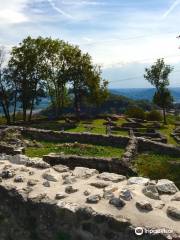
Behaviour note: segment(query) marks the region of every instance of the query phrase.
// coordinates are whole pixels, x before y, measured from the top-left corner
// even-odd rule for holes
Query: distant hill
[[[151,101],[153,97],[155,90],[154,88],[128,88],[126,89],[110,89],[110,92],[114,94],[121,95],[132,99],[139,100],[144,99],[149,100]],[[176,103],[180,103],[180,88],[170,88],[170,90],[173,96]]]

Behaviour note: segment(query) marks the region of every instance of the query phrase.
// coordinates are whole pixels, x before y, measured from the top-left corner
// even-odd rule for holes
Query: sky
[[[20,43],[22,39],[30,35],[34,37],[40,36],[58,38],[65,40],[73,44],[79,45],[82,50],[89,53],[92,57],[94,63],[101,65],[103,72],[103,77],[109,81],[109,87],[114,88],[124,88],[151,87],[143,77],[145,67],[149,67],[158,58],[165,58],[166,63],[174,66],[174,71],[170,76],[171,87],[180,87],[180,39],[176,39],[180,32],[180,0],[0,0],[0,45],[4,45],[9,48]]]

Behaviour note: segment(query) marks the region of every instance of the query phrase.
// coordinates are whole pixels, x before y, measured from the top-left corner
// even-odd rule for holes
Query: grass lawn
[[[180,187],[180,157],[174,157],[166,155],[154,153],[152,152],[145,152],[147,153],[142,153],[137,156],[135,160],[135,165],[138,171],[139,175],[148,177],[152,179],[169,179],[175,182],[178,187]],[[178,164],[174,164],[175,161]]]
[[[69,154],[72,155],[84,156],[101,157],[114,157],[121,158],[122,154],[124,153],[124,149],[115,147],[105,146],[100,146],[88,144],[73,143],[75,144],[68,143],[64,143],[58,144],[47,142],[41,142],[42,146],[41,148],[33,147],[28,147],[25,152],[27,156],[32,157],[42,157],[42,156],[53,152],[54,153],[63,153],[67,155]]]

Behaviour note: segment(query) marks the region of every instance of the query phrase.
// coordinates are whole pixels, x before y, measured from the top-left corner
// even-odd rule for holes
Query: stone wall
[[[4,153],[13,155],[20,154],[24,152],[24,149],[22,148],[17,148],[13,146],[8,145],[4,143],[0,143],[0,153]]]
[[[133,228],[128,220],[119,217],[116,219],[110,215],[100,214],[96,212],[90,207],[86,207],[78,206],[78,204],[67,204],[60,202],[59,203],[45,199],[42,201],[38,199],[28,199],[25,192],[19,192],[12,188],[0,186],[0,197],[1,201],[0,210],[0,239],[3,240],[11,239],[16,240],[86,240],[111,240],[115,239],[122,240],[132,240],[155,239],[153,235],[147,235],[143,238],[135,236]],[[167,239],[165,236],[158,234],[156,239],[163,240]]]
[[[112,172],[125,175],[136,175],[136,173],[132,170],[128,161],[121,161],[121,159],[109,158],[101,158],[93,157],[81,156],[71,155],[73,156],[67,155],[62,155],[51,154],[43,156],[43,160],[52,166],[59,164],[63,164],[66,165],[72,169],[73,168],[79,166],[91,168],[94,168],[101,172]]]
[[[82,143],[99,144],[111,146],[121,147],[125,147],[128,143],[130,138],[129,137],[106,135],[95,134],[87,133],[73,133],[57,131],[43,130],[31,128],[17,128],[20,129],[23,135],[28,136],[37,140],[44,140],[58,142],[62,141],[63,142],[77,142]]]
[[[142,138],[137,138],[138,142],[138,151],[142,152],[143,151],[154,151],[161,154],[163,153],[164,154],[172,155],[178,157],[180,157],[180,147],[176,147],[176,146],[168,144],[160,143],[153,141]]]

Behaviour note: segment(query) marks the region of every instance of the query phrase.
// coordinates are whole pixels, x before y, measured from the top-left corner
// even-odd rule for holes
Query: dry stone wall
[[[85,240],[139,240],[164,240],[168,239],[173,240],[178,240],[180,237],[179,227],[180,217],[180,202],[179,191],[173,182],[167,180],[153,181],[147,178],[135,177],[127,179],[125,176],[107,172],[99,173],[96,169],[92,169],[80,167],[70,170],[67,166],[61,165],[56,165],[51,167],[42,161],[40,165],[33,163],[29,166],[27,162],[33,162],[33,160],[21,155],[15,156],[5,156],[0,156],[0,240],[7,240],[11,239],[16,240]],[[147,230],[154,231],[154,235],[147,231],[141,236],[135,235],[135,227],[141,227]],[[163,229],[167,231],[166,233],[158,233],[157,229]]]
[[[81,156],[71,155],[73,156],[67,155],[50,154],[48,155],[43,156],[43,160],[52,166],[58,164],[64,164],[70,167],[71,168],[73,168],[77,166],[81,166],[90,168],[94,168],[101,172],[105,171],[108,172],[112,172],[131,176],[132,175],[136,175],[136,174],[131,168],[130,163],[129,165],[127,159],[122,159],[124,160],[113,158],[99,158],[93,157]]]
[[[109,135],[111,136],[105,135],[86,133],[73,133],[57,131],[42,130],[38,129],[30,128],[19,128],[21,131],[23,135],[32,137],[33,138],[37,140],[42,140],[42,139],[50,141],[61,142],[59,141],[68,142],[75,142],[84,143],[99,144],[111,146],[122,147],[126,147],[128,143],[130,138],[129,137],[117,136]]]

